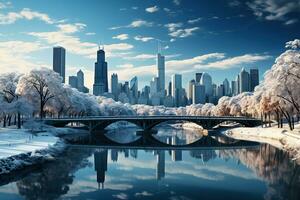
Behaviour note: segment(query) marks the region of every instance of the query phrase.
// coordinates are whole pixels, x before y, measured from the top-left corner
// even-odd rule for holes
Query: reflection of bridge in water
[[[63,127],[70,123],[80,123],[85,125],[89,128],[90,132],[97,130],[104,130],[108,126],[112,124],[120,121],[124,121],[132,123],[136,125],[140,128],[146,131],[150,130],[157,125],[165,122],[174,121],[185,121],[194,123],[206,129],[211,129],[221,123],[226,122],[235,122],[247,127],[253,127],[261,125],[261,120],[254,118],[241,117],[223,116],[221,117],[215,116],[167,116],[161,115],[163,116],[99,116],[95,117],[73,118],[53,118],[43,119],[43,123],[57,127]]]
[[[78,139],[71,138],[71,139],[65,138],[68,143],[76,145],[95,146],[100,146],[104,148],[111,148],[109,147],[118,148],[124,148],[149,149],[149,148],[154,149],[176,150],[177,149],[185,150],[194,149],[216,149],[237,148],[256,147],[259,143],[240,140],[235,140],[227,137],[223,135],[218,134],[211,136],[204,136],[196,141],[189,144],[181,143],[179,138],[176,136],[170,136],[164,137],[164,141],[159,140],[151,134],[147,134],[145,131],[145,134],[141,134],[137,140],[127,143],[122,143],[114,141],[104,134],[92,134],[89,136],[84,136]]]

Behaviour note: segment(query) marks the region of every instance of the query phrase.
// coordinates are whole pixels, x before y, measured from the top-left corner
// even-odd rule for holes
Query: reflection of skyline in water
[[[175,144],[179,145],[188,144],[192,143],[200,139],[203,135],[202,129],[189,129],[175,128],[170,126],[164,127],[165,126],[161,127],[157,127],[155,131],[154,129],[155,134],[153,134],[154,137],[160,141],[169,144]],[[138,129],[134,128],[128,128],[124,129],[114,129],[108,130],[105,134],[108,138],[114,141],[121,143],[127,143],[135,141],[141,137],[141,135],[137,134]],[[174,138],[176,141],[172,142],[172,138]],[[171,141],[168,141],[169,138],[171,138]]]
[[[134,199],[145,197],[152,199],[166,199],[170,198],[193,199],[199,199],[199,191],[204,199],[240,199],[241,195],[246,199],[299,199],[299,182],[300,175],[299,166],[289,160],[289,155],[268,145],[262,145],[257,148],[243,149],[199,150],[187,150],[173,149],[169,150],[159,149],[152,149],[102,148],[88,149],[78,147],[74,148],[70,147],[64,155],[54,163],[44,166],[42,170],[32,174],[16,182],[0,187],[0,200],[23,198],[31,199],[96,199],[100,197],[104,199]],[[180,138],[173,135],[164,138],[167,143],[177,144],[182,142]],[[13,189],[17,193],[14,197],[7,194]]]

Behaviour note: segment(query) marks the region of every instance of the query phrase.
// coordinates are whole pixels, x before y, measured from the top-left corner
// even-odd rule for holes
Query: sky
[[[94,65],[99,45],[103,45],[106,53],[106,59],[108,63],[109,79],[112,73],[117,73],[121,82],[129,80],[138,75],[139,89],[150,82],[151,78],[157,75],[156,64],[156,55],[158,51],[158,42],[161,46],[161,53],[166,56],[166,84],[170,81],[172,73],[180,73],[183,77],[183,86],[187,87],[189,80],[194,79],[196,72],[208,72],[212,77],[214,82],[218,84],[222,83],[224,79],[233,80],[242,68],[259,68],[261,78],[266,70],[270,69],[275,60],[284,50],[285,42],[299,38],[300,12],[300,0],[207,0],[115,0],[111,1],[103,0],[42,0],[10,1],[0,0],[0,74],[15,71],[22,73],[26,73],[35,68],[44,67],[52,68],[52,47],[57,46],[63,46],[66,50],[66,76],[75,75],[80,68],[85,74],[85,83],[91,90],[94,79]]]

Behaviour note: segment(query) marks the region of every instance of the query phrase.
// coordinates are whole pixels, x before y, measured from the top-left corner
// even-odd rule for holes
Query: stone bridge
[[[154,127],[159,124],[166,122],[182,121],[187,122],[191,122],[196,124],[208,130],[211,129],[217,125],[226,122],[233,122],[238,123],[246,127],[253,127],[258,126],[262,124],[261,120],[254,118],[241,117],[223,116],[222,117],[218,116],[183,116],[164,115],[160,116],[89,116],[81,118],[47,118],[42,120],[45,124],[57,127],[63,127],[70,123],[77,122],[86,125],[89,129],[90,133],[97,130],[104,130],[108,126],[116,122],[123,121],[129,122],[134,124],[145,131],[150,131]]]

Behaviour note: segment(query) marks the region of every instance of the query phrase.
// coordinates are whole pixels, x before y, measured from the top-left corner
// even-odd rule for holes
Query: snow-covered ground
[[[225,131],[225,134],[235,139],[247,140],[251,141],[255,141],[263,143],[267,143],[271,145],[289,152],[292,154],[294,160],[297,160],[297,162],[300,162],[300,126],[298,123],[293,131],[288,131],[287,127],[281,128],[274,127],[262,128],[263,127],[247,128],[243,127],[235,128]]]
[[[0,175],[8,173],[15,170],[21,169],[27,166],[43,162],[48,160],[52,160],[55,155],[62,151],[64,147],[64,143],[60,141],[58,137],[53,136],[50,132],[44,132],[33,135],[28,131],[24,129],[20,129],[0,128]]]

